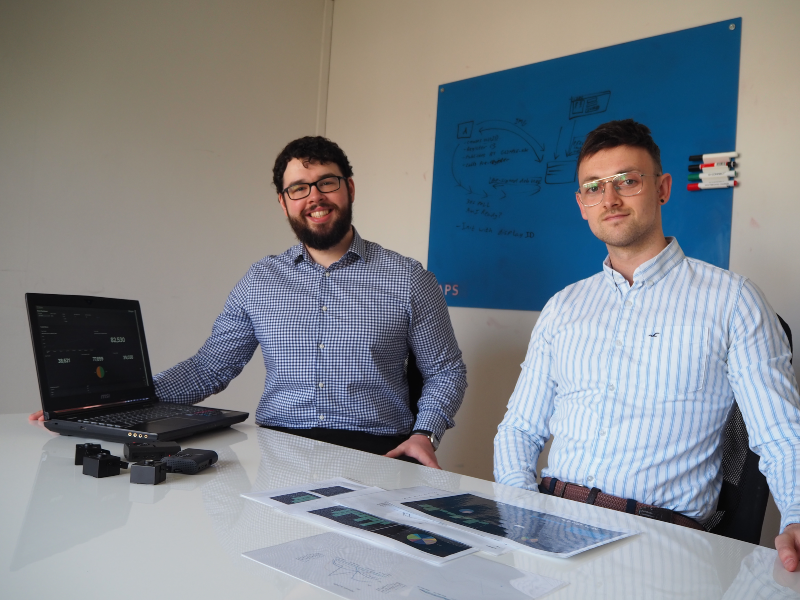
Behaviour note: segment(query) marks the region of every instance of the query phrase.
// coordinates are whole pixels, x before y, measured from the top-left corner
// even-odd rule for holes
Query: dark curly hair
[[[322,136],[307,136],[292,141],[280,152],[275,161],[273,169],[273,182],[278,193],[283,193],[283,177],[288,163],[293,159],[304,159],[314,163],[333,163],[337,165],[345,178],[352,177],[353,171],[348,159],[344,152],[337,144]]]
[[[650,154],[660,175],[662,170],[660,150],[652,138],[650,128],[631,119],[611,121],[601,125],[588,134],[580,151],[577,161],[578,168],[582,161],[605,149],[609,149],[621,146],[630,146],[644,149]]]

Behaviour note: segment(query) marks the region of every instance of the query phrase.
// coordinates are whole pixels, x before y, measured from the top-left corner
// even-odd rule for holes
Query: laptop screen
[[[56,413],[66,410],[102,406],[151,398],[152,381],[138,302],[103,298],[27,294],[28,309],[43,405],[46,411]]]

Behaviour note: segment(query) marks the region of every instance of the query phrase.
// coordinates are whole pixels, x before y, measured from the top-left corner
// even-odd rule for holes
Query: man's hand
[[[787,526],[782,533],[775,538],[775,547],[781,562],[787,571],[794,572],[798,567],[798,558],[800,554],[800,523],[794,523]]]
[[[437,469],[441,469],[436,458],[433,446],[428,438],[424,435],[411,435],[410,438],[386,454],[385,457],[394,458],[404,455],[411,457],[419,461],[422,465]]]
[[[43,411],[39,409],[39,411],[33,413],[28,416],[29,420],[34,421],[38,420],[39,421],[44,421]]]

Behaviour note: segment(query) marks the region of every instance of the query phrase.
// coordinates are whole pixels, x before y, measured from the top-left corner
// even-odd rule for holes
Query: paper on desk
[[[382,488],[372,488],[345,478],[339,477],[311,483],[300,484],[283,488],[241,494],[241,496],[286,512],[306,511],[319,506],[327,506],[330,498],[342,497],[367,491],[375,492],[382,491]]]
[[[318,504],[310,510],[293,512],[294,516],[337,531],[345,535],[358,537],[376,545],[411,556],[417,559],[439,565],[451,560],[476,552],[477,549],[454,538],[432,532],[427,528],[402,523],[342,505],[331,499],[325,507]]]
[[[436,495],[412,500],[392,501],[393,505],[412,514],[433,519],[464,531],[469,531],[496,540],[504,541],[514,548],[552,556],[566,558],[585,551],[635,534],[635,531],[615,531],[556,515],[533,510],[511,502],[501,502],[487,496],[473,493],[454,493],[441,491]]]
[[[561,581],[524,572],[512,567],[474,556],[468,556],[441,566],[433,566],[333,533],[319,535],[244,553],[243,556],[348,599],[359,600],[385,600],[393,598],[407,600],[429,600],[436,598],[443,600],[523,600],[539,598],[568,584]]]
[[[468,545],[495,556],[503,554],[509,550],[509,545],[505,542],[488,538],[462,528],[456,528],[427,517],[413,515],[409,512],[401,510],[392,504],[393,501],[400,502],[412,500],[416,498],[430,498],[432,494],[440,493],[443,491],[425,486],[369,493],[361,493],[333,499],[339,504],[381,517],[414,526],[424,528],[435,534],[450,537]]]

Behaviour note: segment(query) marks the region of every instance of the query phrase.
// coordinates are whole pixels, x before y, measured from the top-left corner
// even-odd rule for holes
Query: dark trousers
[[[340,429],[318,428],[305,429],[264,426],[269,429],[298,436],[378,455],[384,455],[395,448],[408,439],[409,435],[391,436],[384,436],[371,434],[363,432]],[[416,459],[406,456],[401,456],[397,459],[416,464],[421,464]]]

